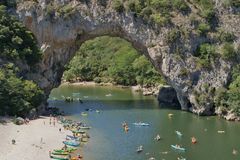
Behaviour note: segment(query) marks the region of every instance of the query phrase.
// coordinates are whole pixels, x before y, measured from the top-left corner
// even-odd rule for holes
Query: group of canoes
[[[179,146],[181,145],[175,144],[177,145],[170,145],[172,149],[183,152],[187,151],[186,150],[186,148]],[[143,150],[143,146],[141,145],[139,146],[138,146],[136,151],[137,153],[141,153]],[[197,143],[197,139],[195,137],[191,137],[191,142],[192,144],[196,144]],[[178,134],[176,135],[180,137],[184,135],[179,131],[176,130],[175,133]],[[159,134],[153,139],[159,141],[161,138]],[[176,158],[179,160],[186,160],[186,158],[182,157],[178,158],[180,157]]]
[[[49,154],[50,158],[58,160],[81,160],[82,158],[83,157],[79,154],[75,157],[71,157],[71,153],[77,150],[76,146],[77,147],[79,147],[81,142],[87,142],[90,137],[86,132],[85,130],[88,129],[92,128],[88,126],[87,127],[84,123],[78,122],[77,122],[60,117],[59,120],[60,122],[66,130],[71,130],[73,135],[66,135],[66,139],[63,141],[64,147],[60,149],[56,149],[52,151],[49,152]]]

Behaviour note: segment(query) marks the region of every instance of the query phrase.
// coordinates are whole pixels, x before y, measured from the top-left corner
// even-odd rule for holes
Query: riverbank
[[[49,156],[49,151],[59,148],[59,149],[63,146],[62,142],[65,138],[67,134],[71,134],[71,132],[63,129],[63,127],[57,122],[54,127],[53,122],[50,126],[50,118],[42,116],[35,120],[31,120],[28,124],[21,125],[17,125],[13,124],[9,118],[1,118],[0,129],[1,140],[0,147],[0,159],[3,160],[17,159],[20,160],[46,160],[50,159]],[[17,142],[14,146],[12,143],[12,138]],[[59,128],[62,128],[60,133]],[[1,122],[5,121],[5,123]]]
[[[61,85],[65,85],[82,86],[112,86],[122,88],[130,88],[135,92],[142,92],[144,96],[158,96],[159,90],[162,86],[167,86],[165,85],[152,86],[148,87],[139,85],[133,86],[116,85],[112,83],[97,83],[93,81],[74,82],[69,82],[63,81]]]

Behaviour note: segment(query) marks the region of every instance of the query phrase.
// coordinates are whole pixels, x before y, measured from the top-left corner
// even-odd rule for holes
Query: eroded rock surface
[[[214,112],[213,105],[212,94],[206,90],[206,85],[211,87],[213,90],[219,87],[227,85],[229,78],[233,62],[224,60],[220,57],[216,61],[211,68],[199,68],[196,64],[196,58],[194,55],[198,45],[204,42],[211,42],[211,35],[203,36],[196,33],[196,29],[189,18],[193,15],[197,15],[195,7],[189,3],[192,12],[187,15],[179,13],[173,15],[171,24],[160,27],[156,25],[147,23],[130,12],[116,12],[111,6],[111,0],[107,2],[106,6],[99,5],[96,0],[92,0],[87,3],[83,1],[73,0],[56,0],[52,1],[46,0],[38,0],[38,2],[28,1],[20,1],[17,8],[16,13],[20,20],[34,33],[43,52],[43,57],[42,61],[38,66],[38,70],[33,73],[28,73],[27,78],[36,81],[45,91],[47,97],[52,89],[59,86],[65,65],[69,62],[83,42],[96,37],[105,35],[122,37],[132,43],[134,47],[148,58],[159,72],[163,75],[168,83],[175,89],[179,101],[183,110],[188,110],[201,115],[209,115]],[[240,21],[239,14],[235,14],[232,10],[222,8],[220,4],[216,2],[218,28],[227,31],[233,32],[237,38],[234,43],[236,47],[240,42]],[[174,43],[170,43],[168,37],[169,33],[175,28],[182,29],[188,33],[184,36],[180,36]],[[64,14],[50,8],[50,2],[59,8],[63,5],[70,8],[69,12]],[[198,97],[204,94],[207,98],[205,102],[199,103]],[[201,21],[205,21],[201,17],[197,17]],[[181,55],[175,53],[180,50]]]

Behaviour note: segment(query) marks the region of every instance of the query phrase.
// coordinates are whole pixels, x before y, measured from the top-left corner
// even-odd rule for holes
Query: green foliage
[[[3,5],[7,7],[14,7],[15,9],[16,5],[16,0],[1,0],[0,3],[0,5]]]
[[[160,14],[153,14],[150,16],[152,21],[158,25],[160,26],[164,26],[169,23],[170,23],[170,18],[166,16],[164,16]]]
[[[168,32],[167,39],[168,43],[173,43],[177,41],[177,38],[178,40],[181,36],[181,34],[179,30],[175,28],[173,29]]]
[[[187,12],[191,9],[189,7],[184,0],[173,0],[172,5],[173,3],[173,7],[182,12]]]
[[[196,56],[201,58],[202,59],[207,59],[209,57],[213,57],[217,54],[216,53],[215,45],[207,43],[204,43],[202,44],[198,47]]]
[[[74,12],[75,11],[73,7],[71,6],[73,5],[68,4],[67,5],[63,5],[57,9],[57,12],[62,16],[65,18],[67,18],[71,16]],[[54,12],[54,9],[51,10]]]
[[[209,29],[211,29],[209,25],[205,23],[200,23],[198,26],[197,30],[200,35],[207,35],[205,34],[211,30]]]
[[[208,68],[211,66],[211,61],[215,59],[216,55],[216,52],[215,45],[207,43],[205,43],[201,44],[197,49],[197,52],[195,54],[196,57],[199,57],[199,61],[198,59],[197,64],[198,68],[203,68],[201,67]]]
[[[232,43],[224,43],[221,50],[221,54],[223,58],[228,60],[232,59],[236,57],[236,52]]]
[[[133,85],[137,84],[146,85],[153,85],[161,83],[164,83],[164,80],[152,66],[150,62],[143,56],[139,55],[136,50],[133,49],[130,43],[119,38],[116,38],[104,36],[105,37],[100,37],[93,40],[88,41],[82,45],[76,56],[72,60],[68,66],[64,74],[64,78],[68,81],[74,81],[77,79],[81,81],[94,81],[98,83],[103,82],[110,82],[123,85]]]
[[[138,14],[138,16],[141,12],[143,8],[143,5],[141,1],[137,0],[130,0],[126,2],[126,6],[128,11],[134,12]]]
[[[238,76],[240,76],[240,64],[237,65],[233,67],[231,75],[233,80],[237,79]]]
[[[29,65],[33,65],[38,62],[41,58],[41,53],[38,47],[37,46],[37,42],[35,38],[32,33],[27,30],[20,22],[15,19],[15,17],[11,16],[6,12],[6,8],[4,6],[0,6],[0,47],[0,57],[3,58],[10,60],[18,60],[18,59],[22,60],[26,60],[26,61]]]
[[[188,72],[189,73],[187,69],[185,68],[181,68],[180,70],[180,74],[178,75],[183,76],[188,76]]]
[[[195,4],[198,4],[201,9],[200,12],[201,15],[209,22],[215,17],[214,2],[215,1],[209,0],[194,0]]]
[[[223,31],[219,30],[221,31],[218,31],[217,38],[217,40],[223,43],[224,42],[232,42],[236,39],[236,35],[235,37],[234,33],[227,32]]]
[[[216,92],[214,101],[216,106],[220,107],[224,107],[230,110],[231,110],[239,115],[240,115],[240,65],[238,65],[233,68],[232,76],[232,80],[228,88],[219,88]]]
[[[2,115],[6,114],[14,116],[14,115],[21,116],[26,116],[27,113],[32,109],[40,105],[43,95],[43,91],[39,89],[39,88],[36,84],[31,81],[21,79],[16,76],[16,69],[14,68],[8,67],[14,65],[12,64],[9,65],[4,67],[0,69],[0,103],[1,105],[0,110],[0,114]]]
[[[37,42],[32,33],[28,31],[25,27],[12,16],[7,13],[5,6],[0,6],[0,59],[4,60],[4,64],[0,64],[0,115],[8,114],[9,115],[26,116],[30,110],[37,107],[41,102],[43,96],[43,92],[36,84],[31,81],[25,80],[16,76],[20,74],[21,70],[17,68],[14,63],[19,62],[23,63],[27,63],[32,66],[39,61],[41,57],[41,53],[37,46]]]
[[[124,11],[124,7],[123,2],[122,0],[113,0],[112,4],[113,3],[112,8],[113,6],[113,10],[114,9],[118,12],[123,12]]]
[[[171,1],[167,0],[151,0],[150,3],[153,8],[160,11],[161,10],[167,11],[167,10],[171,8]]]
[[[225,7],[233,7],[231,6],[238,8],[240,7],[240,1],[238,0],[223,0],[223,3]]]

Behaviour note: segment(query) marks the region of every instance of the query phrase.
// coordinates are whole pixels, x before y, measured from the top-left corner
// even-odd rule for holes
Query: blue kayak
[[[81,139],[79,137],[75,137],[70,135],[66,135],[66,138],[73,140],[75,140],[79,141]]]
[[[182,147],[175,145],[171,145],[172,148],[180,151],[186,151],[186,149]]]
[[[133,123],[133,125],[138,126],[149,126],[151,124],[140,122],[136,123]]]
[[[80,142],[74,141],[63,141],[63,143],[69,146],[71,146],[76,147],[80,145]]]

